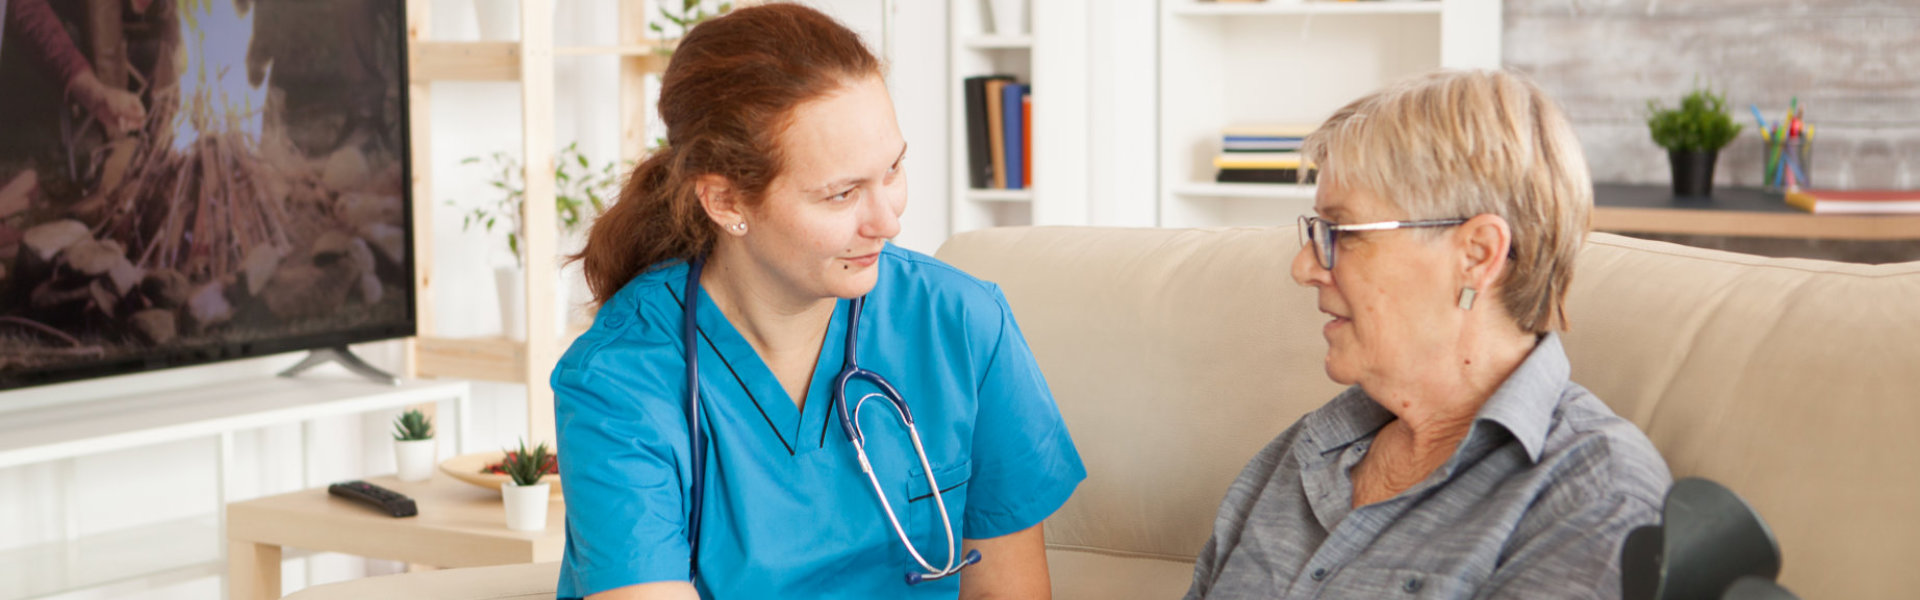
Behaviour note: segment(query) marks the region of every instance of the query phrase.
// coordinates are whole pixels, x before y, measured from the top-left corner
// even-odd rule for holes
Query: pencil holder
[[[1763,165],[1763,175],[1764,187],[1773,191],[1780,191],[1790,188],[1809,188],[1813,186],[1811,178],[1812,167],[1811,160],[1811,146],[1805,139],[1796,137],[1777,144],[1770,144]]]

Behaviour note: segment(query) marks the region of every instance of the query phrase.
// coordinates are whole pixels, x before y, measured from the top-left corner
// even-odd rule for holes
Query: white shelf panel
[[[60,542],[52,542],[0,552],[0,600],[22,600],[90,591],[112,597],[123,595],[114,590],[147,590],[196,579],[224,576],[227,565],[222,554],[223,539],[215,515],[200,516],[107,532]],[[282,557],[283,563],[313,556],[310,550],[288,548]]]
[[[1029,189],[1010,190],[994,189],[985,190],[977,189],[969,189],[966,193],[966,198],[971,201],[978,202],[1031,202],[1034,197],[1033,190]]]
[[[221,558],[219,529],[213,515],[93,535],[66,542],[55,542],[0,552],[0,581],[9,582],[0,586],[0,599],[34,598],[104,586],[134,578],[159,578],[182,580],[222,574],[225,565]]]
[[[1176,196],[1192,198],[1241,198],[1264,199],[1300,199],[1313,200],[1318,186],[1290,184],[1226,183],[1203,182],[1175,185],[1172,191]]]
[[[1295,15],[1357,15],[1380,14],[1440,14],[1441,2],[1437,0],[1419,0],[1413,1],[1317,2],[1313,1],[1293,2],[1274,1],[1255,3],[1187,3],[1174,6],[1172,10],[1174,15],[1204,17],[1227,16]]]
[[[982,35],[970,36],[964,40],[964,47],[975,49],[1031,49],[1035,39],[1030,35],[990,35]]]
[[[163,392],[130,391],[127,395],[94,401],[53,405],[0,413],[0,468],[209,436],[278,424],[464,398],[471,394],[466,381],[409,380],[397,386],[380,384],[348,375],[313,373],[294,378],[264,377]]]

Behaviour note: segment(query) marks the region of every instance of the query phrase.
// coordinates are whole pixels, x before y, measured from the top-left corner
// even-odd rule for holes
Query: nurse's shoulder
[[[879,287],[869,300],[870,305],[881,305],[887,314],[900,317],[923,316],[945,323],[965,323],[969,330],[994,336],[1011,314],[1003,294],[996,284],[982,280],[931,256],[890,244],[883,249],[881,265],[884,270],[879,280]],[[914,315],[923,310],[933,312],[929,315]]]
[[[685,279],[685,264],[676,262],[656,267],[634,278],[599,309],[592,325],[568,347],[556,366],[551,379],[557,392],[565,386],[618,387],[622,397],[671,399],[678,393],[665,388],[668,382],[676,382],[684,363],[678,334],[681,314],[677,286]]]

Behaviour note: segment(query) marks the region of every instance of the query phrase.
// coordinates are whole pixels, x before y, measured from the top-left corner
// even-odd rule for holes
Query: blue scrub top
[[[829,389],[842,366],[849,301],[837,302],[802,411],[755,352],[702,291],[698,303],[701,403],[709,444],[698,588],[704,598],[956,598],[959,577],[908,586],[904,574],[920,570],[894,532],[840,425]],[[958,538],[985,540],[1036,526],[1065,502],[1086,473],[1044,380],[1000,290],[930,257],[890,245],[880,255],[878,283],[868,296],[859,327],[859,365],[886,378],[909,404]],[[557,595],[565,599],[646,582],[688,580],[690,460],[681,323],[686,264],[675,262],[639,276],[603,306],[595,324],[570,347],[552,374],[568,534]],[[939,568],[947,562],[946,538],[923,471],[904,428],[884,399],[866,401],[858,417],[875,473],[901,523],[928,562]],[[846,393],[853,403],[873,388],[856,381]]]

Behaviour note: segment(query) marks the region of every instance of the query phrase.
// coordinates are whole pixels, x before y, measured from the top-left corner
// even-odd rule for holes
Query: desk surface
[[[1595,184],[1594,229],[1603,231],[1731,236],[1863,240],[1920,240],[1920,215],[1815,215],[1787,206],[1779,193],[1750,188],[1716,187],[1712,197],[1703,199],[1674,198],[1668,185]]]
[[[368,478],[371,483],[406,494],[417,502],[418,516],[394,519],[365,505],[329,495],[323,487],[230,504],[226,511],[228,538],[233,541],[334,552],[441,567],[462,567],[560,560],[564,545],[564,504],[558,496],[550,503],[547,529],[535,533],[506,530],[503,504],[498,490],[490,491],[437,473],[430,481],[403,483],[391,476]]]

